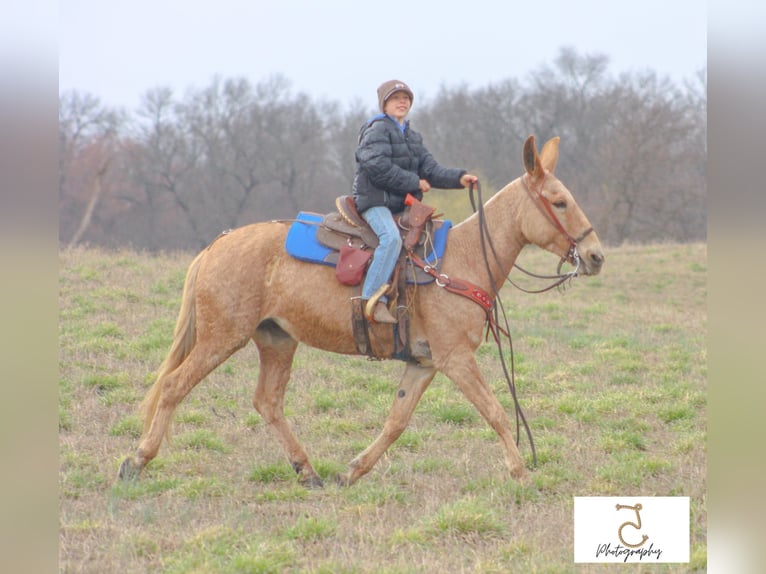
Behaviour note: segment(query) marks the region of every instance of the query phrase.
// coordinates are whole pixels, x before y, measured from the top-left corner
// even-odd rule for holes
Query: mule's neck
[[[524,196],[520,177],[499,191],[484,204],[484,218],[488,234],[494,247],[494,254],[488,241],[485,241],[487,259],[495,285],[491,285],[482,249],[479,214],[475,213],[451,230],[448,257],[445,261],[445,272],[474,282],[489,291],[500,289],[511,270],[521,250],[528,242],[523,235],[519,218],[521,202]]]

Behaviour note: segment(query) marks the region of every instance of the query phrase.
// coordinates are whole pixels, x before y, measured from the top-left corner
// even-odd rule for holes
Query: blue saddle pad
[[[316,234],[318,226],[322,222],[323,216],[312,212],[299,212],[295,222],[290,227],[285,243],[285,247],[288,254],[300,260],[312,263],[319,263],[335,267],[335,263],[326,261],[325,258],[334,251],[319,243],[316,238]]]
[[[302,212],[298,213],[288,232],[285,244],[285,248],[288,254],[302,261],[327,265],[335,267],[335,258],[328,259],[335,251],[319,243],[316,237],[317,228],[322,223],[323,215],[311,212]],[[428,263],[433,264],[442,259],[446,248],[448,233],[452,226],[451,221],[445,220],[441,226],[434,232],[433,241],[433,250],[423,259]]]

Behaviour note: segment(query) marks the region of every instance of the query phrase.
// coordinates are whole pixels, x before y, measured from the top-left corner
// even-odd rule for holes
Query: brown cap
[[[383,112],[386,101],[395,93],[402,91],[406,93],[409,97],[412,103],[414,100],[414,94],[408,85],[399,80],[389,80],[380,85],[377,90],[380,111]]]

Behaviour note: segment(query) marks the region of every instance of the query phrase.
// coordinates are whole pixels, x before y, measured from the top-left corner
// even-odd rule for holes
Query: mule
[[[118,472],[121,479],[135,478],[157,454],[179,404],[199,382],[234,353],[253,340],[259,353],[260,369],[252,403],[278,439],[301,483],[312,488],[323,485],[299,439],[295,436],[284,414],[284,397],[298,343],[345,355],[359,354],[352,332],[351,304],[352,288],[339,284],[331,267],[302,262],[286,254],[284,246],[290,223],[275,221],[246,225],[220,237],[199,254],[188,267],[173,344],[142,404],[145,428],[135,456],[124,459]],[[582,274],[594,275],[600,272],[605,258],[600,241],[568,189],[554,176],[559,150],[559,137],[549,140],[538,154],[533,135],[523,145],[524,174],[504,187],[486,202],[482,213],[495,250],[487,265],[481,257],[479,214],[474,214],[451,229],[440,272],[472,282],[488,293],[498,293],[522,248],[530,243],[577,263]],[[511,421],[480,373],[474,354],[482,341],[488,314],[482,307],[433,283],[419,287],[410,310],[410,337],[414,347],[429,349],[428,361],[409,360],[404,363],[404,372],[393,397],[393,405],[378,437],[335,479],[348,486],[370,471],[382,455],[407,427],[416,405],[438,371],[452,380],[497,434],[511,477],[523,480],[527,472],[513,436]],[[370,325],[379,353],[394,345],[391,325]]]

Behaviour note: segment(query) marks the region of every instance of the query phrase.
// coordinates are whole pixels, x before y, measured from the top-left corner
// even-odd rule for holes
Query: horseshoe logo
[[[632,544],[628,542],[623,538],[622,531],[626,526],[631,526],[637,530],[641,530],[641,520],[639,512],[642,508],[642,504],[638,503],[633,506],[617,504],[615,509],[619,511],[623,509],[627,509],[635,511],[637,522],[625,521],[618,529],[618,536],[621,543],[625,546],[631,548],[637,548],[643,545],[649,538],[647,535],[642,535],[642,540],[636,544]]]

